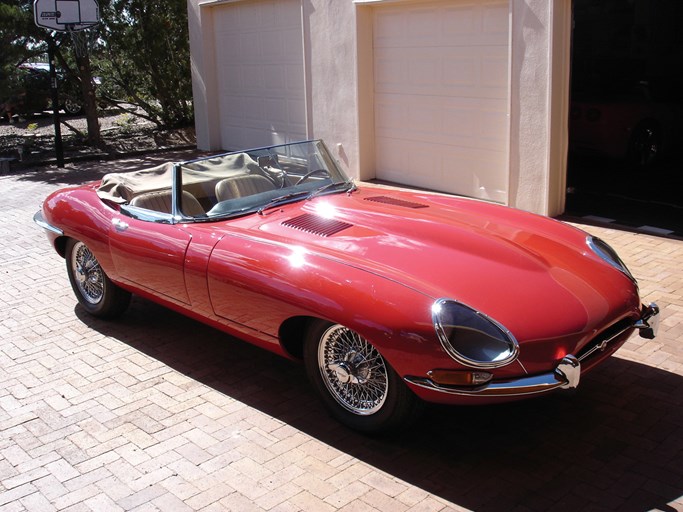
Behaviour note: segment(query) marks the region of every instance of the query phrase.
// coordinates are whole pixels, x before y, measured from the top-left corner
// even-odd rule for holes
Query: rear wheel
[[[70,239],[66,247],[66,261],[67,271],[72,288],[79,302],[88,312],[94,316],[105,318],[112,318],[120,315],[126,310],[130,302],[131,294],[114,284],[104,272],[95,256],[84,243],[76,240]]]
[[[316,322],[309,331],[306,340],[304,357],[309,378],[334,416],[349,427],[366,432],[383,431],[409,424],[419,413],[422,403],[406,386],[373,345],[358,333],[339,324]]]
[[[82,110],[82,104],[76,100],[68,98],[64,102],[64,109],[67,114],[74,115],[79,114]]]

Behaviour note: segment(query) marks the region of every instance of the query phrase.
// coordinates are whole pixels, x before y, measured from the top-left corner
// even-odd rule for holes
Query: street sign
[[[34,0],[34,20],[36,25],[40,27],[58,31],[77,31],[87,29],[99,23],[100,19],[99,7],[96,0]]]

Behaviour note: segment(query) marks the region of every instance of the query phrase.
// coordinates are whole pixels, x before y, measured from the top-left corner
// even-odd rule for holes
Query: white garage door
[[[218,95],[222,148],[229,149],[262,146],[306,139],[305,91],[300,0],[260,0],[234,3],[215,7],[214,16],[215,58],[217,69]]]
[[[451,0],[416,4],[384,6],[375,9],[374,28],[375,116],[377,177],[386,180],[506,203],[508,175],[508,37],[509,25],[508,2],[499,0]]]

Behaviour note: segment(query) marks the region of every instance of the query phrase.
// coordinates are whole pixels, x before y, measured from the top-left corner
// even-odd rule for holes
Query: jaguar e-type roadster
[[[82,307],[93,315],[110,318],[124,313],[133,292],[273,352],[304,362],[307,374],[333,415],[356,430],[373,431],[401,426],[416,417],[423,401],[448,404],[481,404],[509,401],[577,387],[581,376],[611,356],[636,330],[645,338],[655,337],[659,310],[655,304],[641,305],[637,282],[615,252],[606,242],[555,220],[476,200],[368,185],[358,186],[346,176],[320,140],[235,152],[138,171],[105,175],[101,181],[57,191],[49,196],[35,218],[65,261],[70,283]]]

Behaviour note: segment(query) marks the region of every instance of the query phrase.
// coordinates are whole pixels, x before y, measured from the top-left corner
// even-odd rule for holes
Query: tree
[[[92,72],[102,78],[97,90],[99,102],[103,99],[115,104],[130,103],[142,110],[130,109],[136,114],[151,120],[159,127],[172,127],[190,124],[193,119],[189,41],[186,0],[99,0],[101,23],[77,37],[87,36],[91,42],[85,55],[75,55],[73,42],[69,34],[49,31],[35,26],[33,18],[33,0],[0,0],[0,92],[9,87],[17,65],[47,52],[47,41],[54,41],[57,63],[62,70],[81,83],[88,122],[88,135],[92,144],[99,143],[99,125],[97,121],[97,105],[92,87]]]
[[[17,65],[27,60],[32,56],[42,53],[46,50],[46,46],[40,43],[37,28],[33,23],[32,8],[32,2],[24,0],[2,0],[0,4],[0,56],[0,98],[7,99],[16,87],[15,83],[16,75],[15,70]]]
[[[17,66],[36,57],[45,55],[49,46],[53,47],[56,58],[62,69],[81,85],[88,124],[88,140],[93,145],[99,145],[101,141],[96,104],[93,89],[88,54],[76,56],[75,61],[68,51],[72,46],[68,35],[38,27],[34,24],[33,0],[1,0],[0,5],[0,43],[3,51],[0,55],[0,98],[11,98],[19,86]]]
[[[101,2],[102,19],[101,36],[102,52],[97,63],[105,89],[114,87],[123,93],[128,101],[139,107],[145,112],[145,116],[159,126],[173,127],[190,124],[193,118],[189,41],[186,0],[111,0]]]

